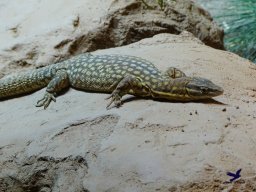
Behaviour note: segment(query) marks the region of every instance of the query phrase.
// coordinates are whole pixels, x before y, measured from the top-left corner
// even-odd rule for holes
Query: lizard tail
[[[51,71],[49,67],[45,67],[38,69],[27,72],[12,76],[5,77],[1,79],[0,80],[0,99],[6,98],[7,97],[11,97],[30,93],[43,88],[47,86],[47,85],[51,79]]]

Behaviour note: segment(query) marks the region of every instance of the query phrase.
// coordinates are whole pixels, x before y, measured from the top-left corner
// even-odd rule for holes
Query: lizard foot
[[[122,103],[121,98],[116,92],[113,92],[111,95],[106,98],[107,99],[105,100],[110,99],[110,101],[107,106],[106,109],[108,109],[108,110],[112,108],[117,107],[117,108],[121,106]],[[110,107],[113,102],[115,104],[111,107]]]
[[[46,92],[43,98],[37,101],[37,103],[36,107],[40,107],[44,106],[44,109],[46,109],[49,105],[51,102],[52,101],[56,102],[56,99],[53,93],[50,93]]]

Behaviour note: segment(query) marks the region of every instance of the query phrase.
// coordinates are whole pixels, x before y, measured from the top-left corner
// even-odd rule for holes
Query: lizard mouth
[[[224,89],[220,87],[217,87],[219,88],[212,90],[214,91],[209,92],[209,95],[216,96],[222,95],[224,93]]]

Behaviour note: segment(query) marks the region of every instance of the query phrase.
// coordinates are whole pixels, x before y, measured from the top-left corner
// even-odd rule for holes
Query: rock
[[[0,66],[1,76],[25,67],[38,67],[57,62],[83,52],[91,51],[130,44],[145,38],[161,33],[169,33],[178,34],[185,30],[189,31],[202,40],[206,44],[215,48],[223,49],[223,30],[216,26],[209,14],[189,0],[173,1],[166,7],[164,11],[158,10],[146,10],[140,0],[107,0],[103,1],[99,0],[69,1],[65,1],[65,5],[60,1],[41,1],[25,2],[18,0],[14,3],[8,0],[4,0],[1,4],[0,11],[0,17],[5,18],[0,31],[0,39],[1,43],[0,48]],[[18,4],[23,6],[15,6]]]
[[[254,176],[256,164],[254,151],[255,145],[254,137],[256,133],[255,126],[256,121],[254,116],[256,107],[255,99],[250,92],[255,92],[255,70],[250,62],[226,51],[217,50],[204,45],[188,32],[184,32],[179,35],[160,34],[126,46],[93,52],[92,54],[111,54],[116,53],[138,56],[149,60],[162,70],[172,66],[182,69],[188,76],[201,76],[209,79],[225,89],[224,95],[217,97],[213,100],[187,103],[177,102],[164,102],[134,98],[129,96],[124,97],[124,105],[117,109],[106,110],[107,101],[103,100],[108,94],[87,93],[71,89],[65,94],[57,98],[57,102],[52,104],[45,110],[34,106],[35,102],[44,94],[44,89],[30,95],[0,102],[0,190],[5,191],[77,191],[150,191],[195,191],[227,191],[232,189],[236,191],[252,191],[256,189]],[[234,184],[222,184],[230,178],[226,175],[227,171],[234,172],[242,167],[242,178]],[[221,112],[223,108],[227,109],[225,113]]]

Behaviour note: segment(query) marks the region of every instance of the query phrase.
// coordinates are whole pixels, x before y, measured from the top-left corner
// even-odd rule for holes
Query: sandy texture
[[[223,48],[223,30],[218,27],[212,20],[208,13],[194,4],[191,0],[174,1],[162,11],[157,9],[153,10],[146,10],[140,0],[85,0],[81,1],[65,0],[56,0],[53,2],[50,0],[31,0],[25,1],[17,0],[13,1],[3,0],[0,3],[0,77],[13,71],[20,69],[43,66],[48,64],[57,62],[70,57],[84,52],[126,45],[148,37],[161,33],[167,33],[178,34],[184,30],[190,31],[204,42],[209,45],[216,48]]]
[[[256,121],[255,86],[256,77],[254,67],[250,62],[231,53],[214,49],[206,46],[187,32],[178,35],[161,34],[127,46],[94,52],[92,54],[108,54],[113,53],[134,55],[150,60],[158,67],[163,70],[169,66],[179,67],[188,75],[208,78],[225,89],[225,93],[212,101],[202,102],[177,103],[138,99],[128,96],[124,97],[124,105],[118,109],[106,110],[105,94],[86,93],[74,90],[70,90],[64,95],[58,97],[56,103],[51,104],[47,110],[34,107],[35,102],[43,95],[44,89],[31,95],[0,102],[0,189],[8,191],[71,191],[109,192],[124,191],[175,191],[249,191],[256,190],[255,181],[256,154],[255,125]],[[222,184],[227,180],[226,171],[235,171],[242,167],[242,178],[234,184]]]

